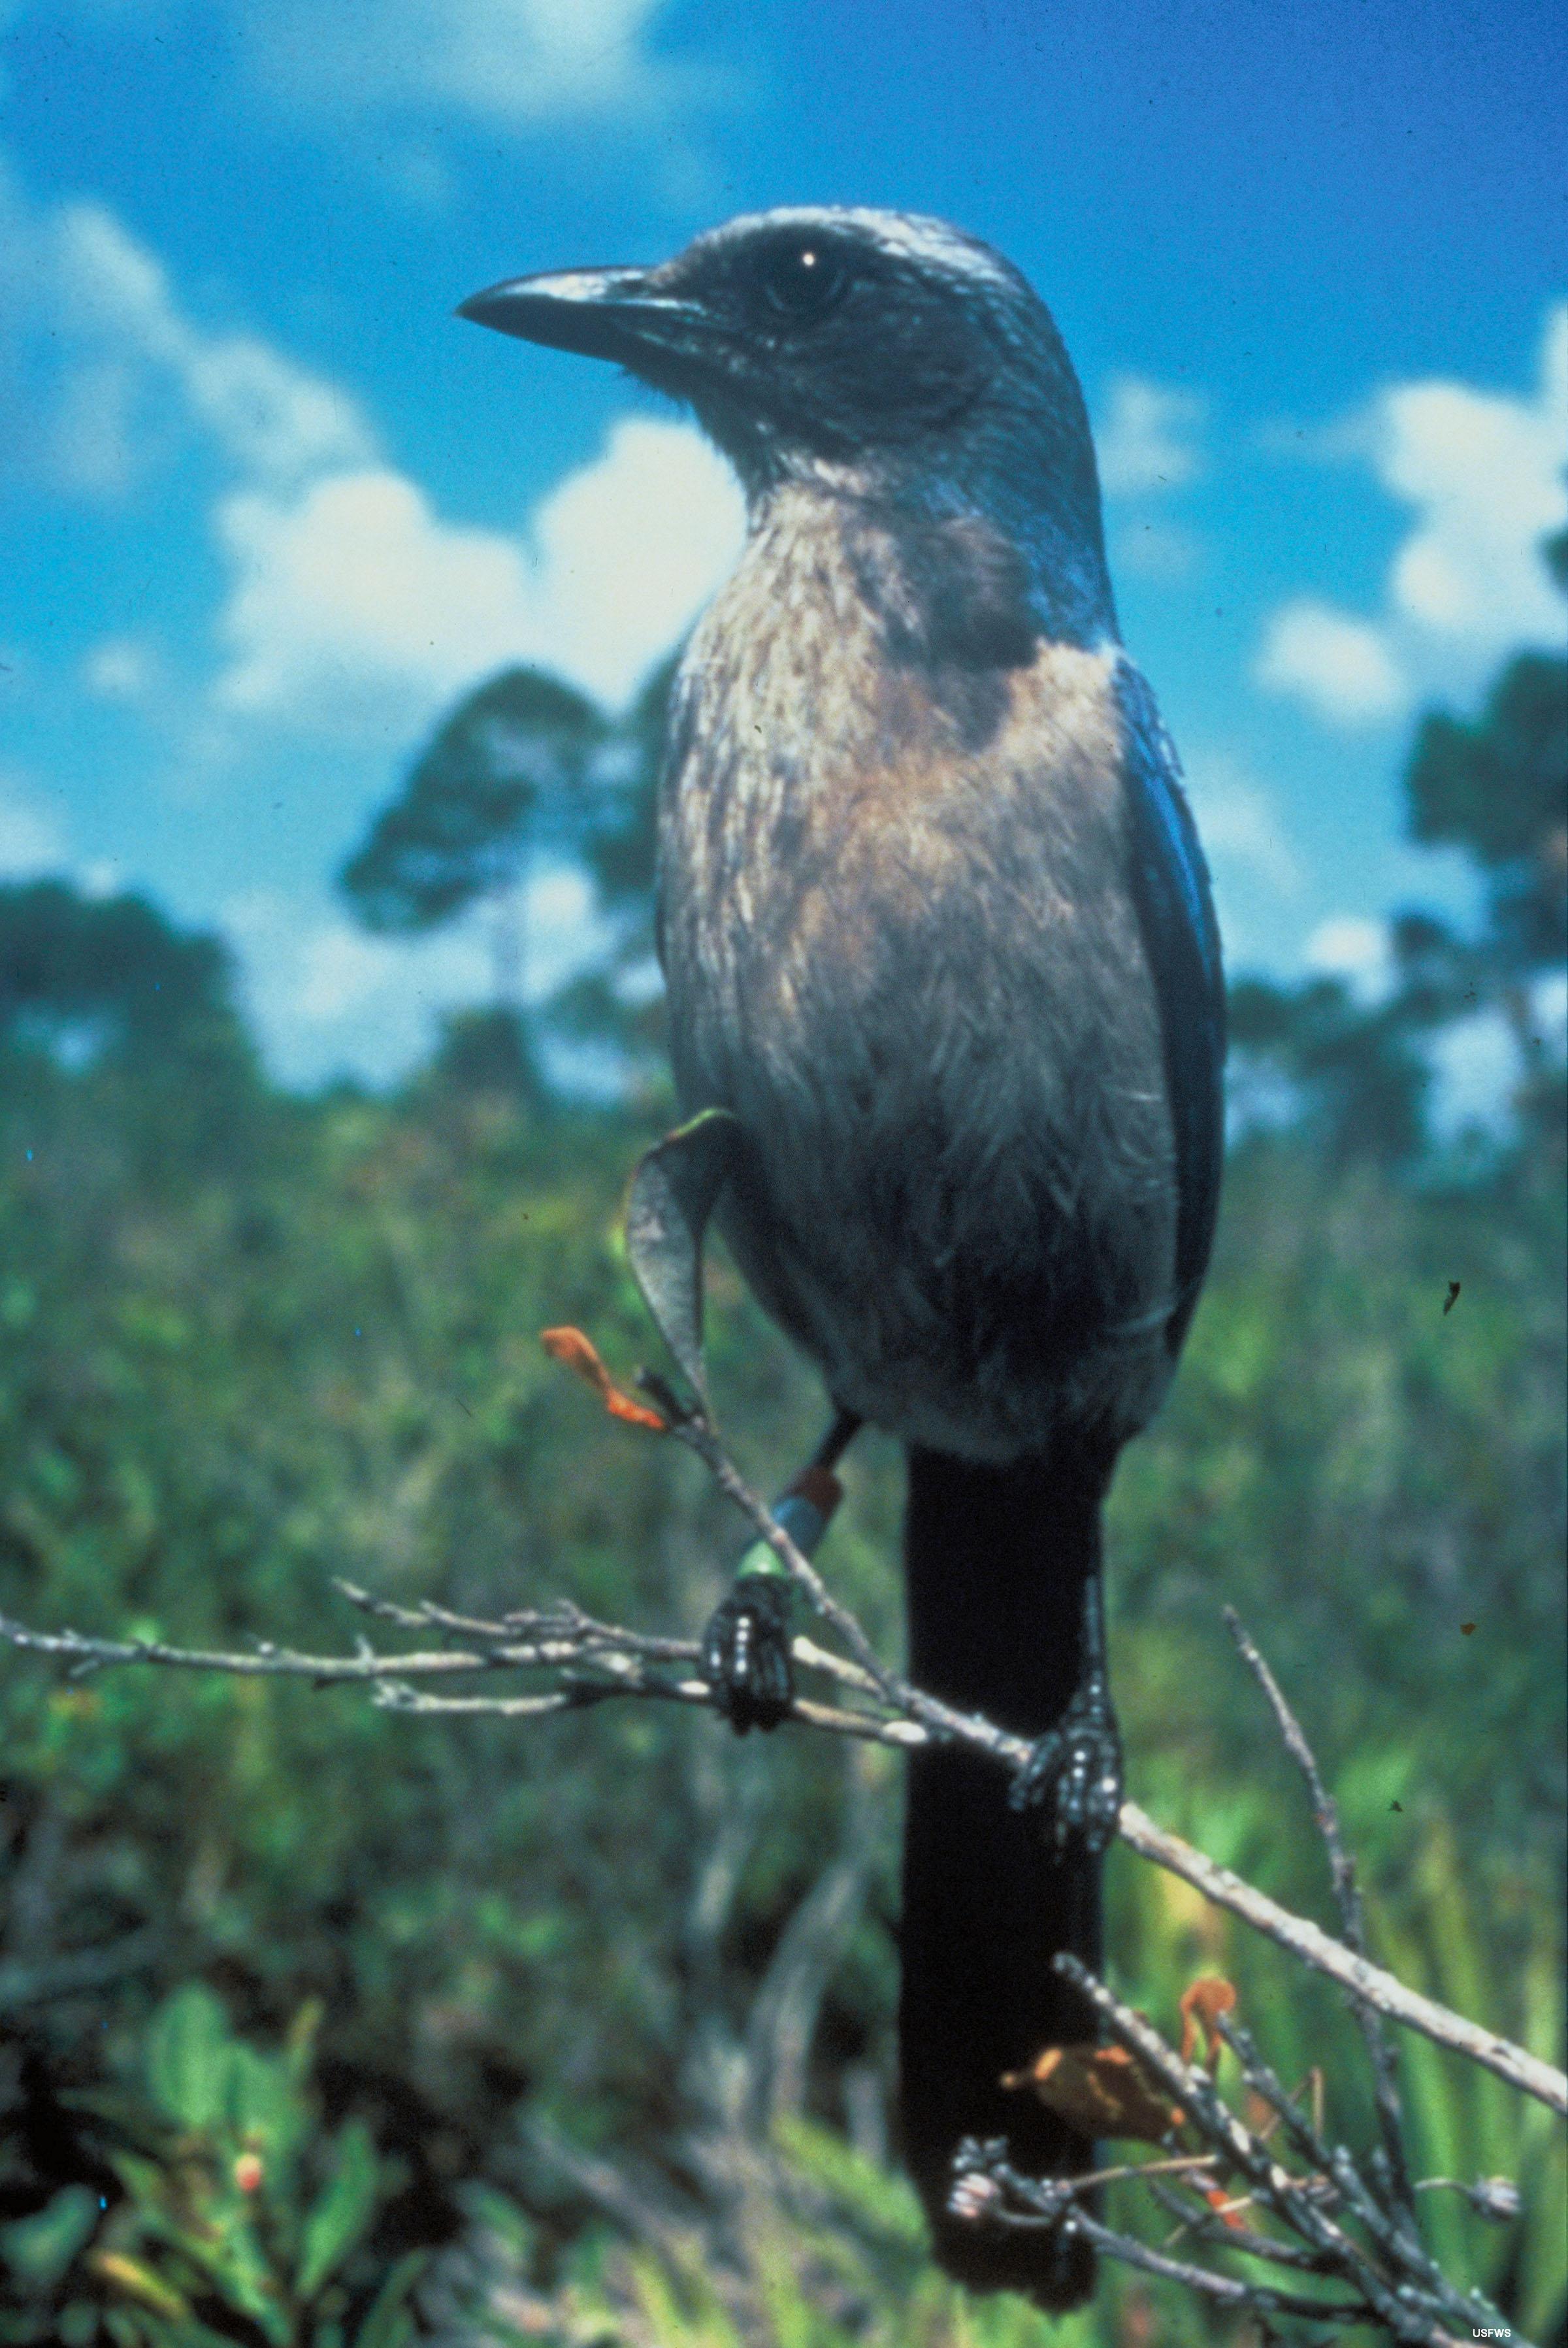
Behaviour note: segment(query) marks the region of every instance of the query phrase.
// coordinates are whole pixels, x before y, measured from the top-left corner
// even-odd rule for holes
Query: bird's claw
[[[1080,1685],[1058,1725],[1039,1738],[1017,1774],[1009,1798],[1015,1809],[1040,1807],[1049,1811],[1049,1831],[1057,1849],[1061,1850],[1071,1835],[1079,1837],[1091,1854],[1103,1850],[1114,1835],[1124,1792],[1121,1744],[1104,1674],[1094,1671]]]
[[[794,1690],[788,1617],[791,1585],[781,1574],[743,1572],[708,1622],[701,1642],[702,1673],[713,1691],[715,1704],[739,1735],[752,1729],[771,1730],[790,1714]]]

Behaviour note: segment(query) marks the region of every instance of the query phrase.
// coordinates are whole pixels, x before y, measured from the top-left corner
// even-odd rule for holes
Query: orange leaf
[[[1130,2052],[1121,2047],[1086,2044],[1045,2049],[1028,2070],[1004,2075],[1000,2083],[1005,2088],[1030,2088],[1042,2104],[1091,2134],[1163,2144],[1173,2129],[1182,2126],[1183,2114],[1163,2100]]]
[[[614,1382],[590,1340],[578,1328],[567,1326],[542,1331],[540,1341],[548,1354],[574,1372],[598,1394],[608,1414],[627,1423],[662,1433],[669,1431],[664,1417],[628,1394]]]
[[[1190,2062],[1200,2029],[1206,2042],[1204,2060],[1212,2079],[1216,2075],[1223,2042],[1215,2027],[1216,2017],[1233,2011],[1238,2000],[1235,1987],[1223,1977],[1211,1975],[1196,1978],[1178,2001],[1183,2023],[1180,2054],[1183,2064]]]
[[[1236,2210],[1226,2206],[1232,2198],[1225,2190],[1215,2187],[1201,2188],[1204,2199],[1217,2212],[1223,2223],[1235,2230],[1244,2230],[1244,2219]]]

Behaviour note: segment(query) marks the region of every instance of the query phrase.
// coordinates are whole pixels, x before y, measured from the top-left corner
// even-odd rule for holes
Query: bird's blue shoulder
[[[1219,935],[1204,853],[1182,784],[1179,760],[1145,679],[1125,657],[1117,667],[1117,699],[1122,718],[1130,868],[1144,947],[1159,1002],[1178,1181],[1176,1302],[1169,1329],[1173,1352],[1182,1342],[1207,1265],[1217,1211],[1224,1153],[1225,990]]]

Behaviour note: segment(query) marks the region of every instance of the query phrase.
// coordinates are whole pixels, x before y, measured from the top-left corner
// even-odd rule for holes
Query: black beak
[[[666,362],[696,358],[701,347],[702,319],[696,306],[655,291],[647,271],[632,268],[608,268],[538,274],[500,283],[460,304],[456,315],[539,345],[617,362],[641,374],[662,375]]]

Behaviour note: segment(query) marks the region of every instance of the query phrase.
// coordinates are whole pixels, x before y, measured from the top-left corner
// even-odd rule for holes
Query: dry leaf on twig
[[[1235,2011],[1238,1997],[1234,1985],[1221,1976],[1204,1974],[1193,1982],[1178,2001],[1183,2024],[1179,2053],[1184,2065],[1191,2062],[1200,2030],[1205,2041],[1204,2059],[1211,2078],[1215,2076],[1224,2043],[1215,2026],[1216,2017]]]
[[[614,1382],[590,1340],[576,1327],[566,1326],[543,1331],[539,1339],[547,1354],[570,1369],[595,1391],[610,1415],[629,1424],[662,1433],[669,1431],[663,1416],[635,1399]]]
[[[1045,2049],[1029,2069],[1002,2075],[1003,2087],[1030,2089],[1043,2105],[1091,2134],[1163,2144],[1183,2120],[1183,2114],[1161,2097],[1132,2054],[1122,2047],[1086,2044]]]

